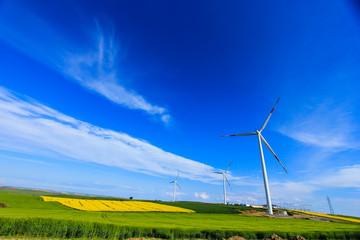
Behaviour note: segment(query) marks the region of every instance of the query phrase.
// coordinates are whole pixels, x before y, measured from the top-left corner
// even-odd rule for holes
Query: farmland
[[[316,239],[320,238],[327,239],[360,239],[360,224],[345,222],[336,222],[314,221],[306,219],[276,218],[257,217],[244,215],[239,213],[248,209],[240,206],[227,206],[215,204],[191,203],[184,202],[174,203],[165,203],[159,202],[159,204],[172,205],[195,211],[196,213],[132,212],[97,212],[81,211],[67,207],[57,202],[44,202],[40,196],[23,194],[0,193],[0,202],[6,202],[10,207],[0,209],[0,236],[13,236],[71,238],[95,238],[120,239],[132,237],[137,237],[184,238],[203,238],[220,239],[238,235],[251,239],[262,238],[270,235],[274,232],[283,237],[289,237],[298,234],[304,236],[308,239]],[[69,194],[69,198],[74,197]]]
[[[103,211],[108,212],[106,211],[117,212],[177,212],[194,213],[194,211],[188,209],[177,207],[160,204],[150,202],[136,201],[122,201],[100,200],[77,199],[71,198],[67,198],[49,197],[41,196],[43,200],[47,202],[50,201],[58,202],[63,205],[72,208],[79,210],[86,211]]]

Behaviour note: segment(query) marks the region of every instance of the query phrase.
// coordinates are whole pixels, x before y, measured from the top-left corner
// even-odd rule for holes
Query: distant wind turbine
[[[244,136],[257,135],[258,139],[260,154],[262,167],[263,177],[268,209],[268,213],[272,215],[273,213],[269,187],[268,184],[267,174],[263,152],[261,141],[262,141],[274,156],[281,165],[287,174],[287,172],[285,168],[275,153],[265,139],[261,134],[268,122],[280,98],[279,98],[276,103],[274,107],[272,109],[269,115],[265,121],[260,129],[261,130],[255,130],[255,132],[239,134],[230,135],[222,136],[223,137]]]
[[[179,171],[175,181],[170,182],[170,183],[174,183],[174,189],[173,198],[173,202],[175,202],[176,190],[176,186],[178,186],[178,187],[181,191],[181,188],[179,184],[177,182],[179,175]]]
[[[223,185],[224,199],[224,203],[226,206],[226,189],[225,178],[231,190],[231,186],[226,176],[226,173],[230,167],[233,161],[229,164],[229,165],[227,169],[223,172],[214,172],[212,173],[221,174],[223,177]]]

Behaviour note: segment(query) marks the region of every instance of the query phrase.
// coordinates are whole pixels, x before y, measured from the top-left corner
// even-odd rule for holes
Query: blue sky
[[[228,176],[232,186],[227,197],[231,203],[266,204],[256,136],[221,139],[220,135],[250,132],[260,128],[277,99],[281,98],[263,134],[288,171],[287,175],[268,150],[264,151],[273,203],[312,207],[314,211],[329,212],[326,197],[330,197],[336,213],[359,216],[360,194],[360,100],[359,93],[360,61],[360,24],[359,5],[351,1],[283,1],[269,2],[231,1],[224,3],[213,1],[24,1],[0,0],[0,157],[1,161],[0,184],[6,185],[115,196],[128,198],[172,200],[173,187],[169,182],[174,180],[180,170],[178,200],[222,202],[222,177],[211,172],[223,170],[233,160]]]

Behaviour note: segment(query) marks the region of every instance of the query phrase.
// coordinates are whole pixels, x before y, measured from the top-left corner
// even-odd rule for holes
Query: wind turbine
[[[176,190],[176,186],[178,186],[181,191],[181,188],[179,184],[178,185],[177,180],[179,176],[179,171],[175,181],[170,182],[170,183],[174,183],[174,189],[173,198],[173,202],[175,202]]]
[[[223,177],[223,183],[224,199],[224,203],[226,206],[226,191],[225,178],[231,190],[231,186],[226,176],[226,173],[230,167],[233,161],[229,164],[229,165],[227,169],[223,172],[214,172],[212,173],[221,174]]]
[[[265,139],[261,134],[268,122],[280,98],[279,97],[276,103],[272,109],[269,115],[259,130],[256,129],[255,132],[246,133],[230,135],[223,136],[221,137],[225,137],[244,136],[257,135],[258,139],[260,155],[261,159],[262,168],[264,184],[267,202],[268,209],[268,213],[272,215],[273,213],[269,187],[268,184],[267,174],[263,152],[261,141],[262,141],[274,156],[281,165],[287,174],[287,171],[275,153]]]

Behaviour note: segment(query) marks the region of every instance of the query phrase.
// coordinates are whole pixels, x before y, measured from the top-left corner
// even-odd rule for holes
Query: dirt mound
[[[228,239],[229,240],[247,240],[245,238],[237,236],[234,236]]]
[[[289,239],[292,240],[305,240],[307,239],[301,236],[297,235]]]
[[[282,238],[276,234],[274,233],[269,237],[271,238],[266,238],[263,240],[284,240],[286,239]],[[307,239],[301,236],[297,235],[288,239],[291,240],[305,240]]]
[[[274,233],[269,237],[271,238],[266,238],[263,240],[285,240],[276,234]]]

